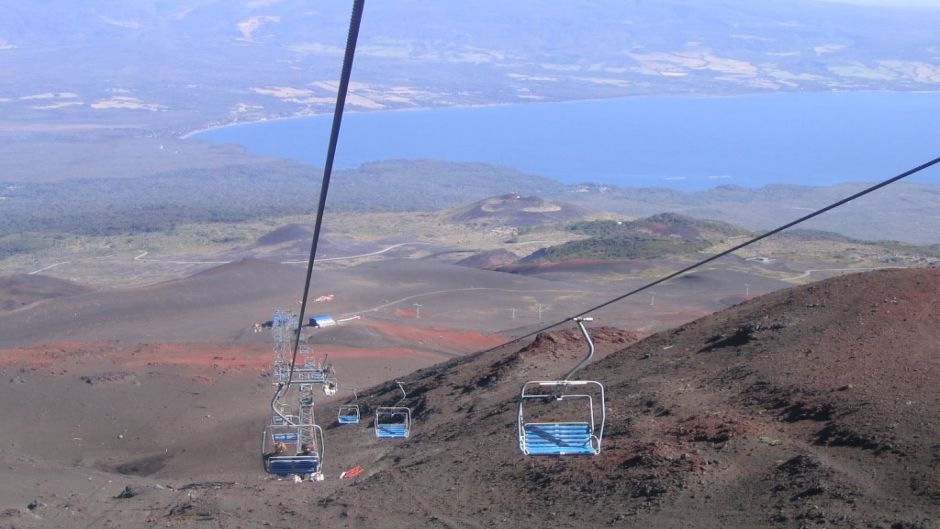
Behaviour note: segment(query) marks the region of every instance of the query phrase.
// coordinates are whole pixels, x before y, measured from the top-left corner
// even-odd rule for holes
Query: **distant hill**
[[[580,222],[569,225],[566,229],[576,233],[580,233],[594,237],[606,237],[626,235],[647,235],[657,237],[671,237],[683,239],[695,239],[702,238],[715,239],[727,236],[736,236],[748,234],[748,230],[726,222],[704,219],[700,219],[673,213],[661,213],[646,218],[630,221],[605,220]]]
[[[726,243],[733,238],[740,242],[756,233],[726,222],[700,219],[673,213],[664,213],[631,221],[606,220],[577,222],[566,226],[567,231],[585,235],[589,237],[540,249],[517,261],[521,265],[647,259],[700,252],[718,244]],[[878,255],[887,263],[904,266],[926,266],[940,256],[940,244],[918,245],[894,241],[860,239],[822,230],[806,229],[794,229],[783,232],[751,249],[757,249],[765,245],[779,249],[781,244],[791,252],[812,254],[817,256],[828,255],[842,259],[863,260]],[[510,271],[518,267],[504,265],[503,269]]]
[[[519,261],[524,264],[567,261],[572,260],[615,260],[648,259],[675,254],[688,254],[703,250],[726,237],[749,233],[742,228],[718,221],[702,220],[670,213],[665,213],[633,221],[590,221],[571,224],[565,229],[590,236],[586,238],[540,249]]]
[[[809,230],[793,229],[779,234],[778,237],[785,239],[803,241],[827,241],[831,242],[864,245],[874,245],[900,253],[912,253],[924,256],[935,257],[940,257],[940,244],[916,245],[902,242],[885,240],[871,241],[850,237],[837,233],[820,230]]]
[[[290,223],[270,231],[257,238],[257,240],[249,244],[235,247],[222,255],[228,259],[237,260],[247,257],[265,258],[274,260],[306,256],[309,252],[314,230],[312,225]],[[319,256],[336,251],[336,246],[331,238],[321,236],[318,245]]]
[[[295,242],[299,240],[309,240],[312,238],[314,229],[310,226],[293,223],[275,229],[258,238],[255,244],[258,246],[269,246]]]
[[[479,253],[456,262],[457,265],[488,270],[497,269],[502,266],[514,264],[518,259],[517,255],[509,251],[500,249]]]
[[[450,220],[458,222],[491,225],[503,225],[517,227],[529,227],[566,222],[584,217],[589,211],[585,208],[566,203],[533,196],[524,197],[516,193],[511,193],[488,198],[460,209],[449,216]]]
[[[521,263],[559,262],[573,260],[605,260],[650,259],[675,254],[688,254],[708,248],[711,244],[703,240],[688,241],[684,240],[676,241],[667,239],[643,238],[627,235],[610,237],[592,237],[587,239],[574,241],[555,246],[540,249],[520,260]]]
[[[52,277],[40,275],[14,274],[15,275],[0,276],[0,311],[11,311],[29,305],[38,301],[58,298],[90,292],[94,289],[73,282]]]
[[[231,340],[240,335],[253,321],[269,316],[275,307],[290,307],[297,295],[297,285],[303,282],[303,269],[255,259],[245,259],[201,271],[191,276],[144,287],[104,290],[63,297],[55,303],[36,304],[0,318],[0,347],[61,340],[94,342],[114,339],[145,342],[180,340],[210,341],[205,337],[212,336],[224,340]]]
[[[668,211],[699,218],[719,219],[752,230],[766,230],[796,219],[814,210],[856,193],[871,183],[852,182],[830,186],[771,185],[755,188],[727,185],[700,192],[686,192],[662,188],[624,188],[606,185],[584,184],[567,188],[564,193],[551,197],[631,217],[651,215]],[[919,244],[940,244],[935,227],[940,225],[940,210],[936,207],[940,199],[940,184],[898,182],[850,204],[816,218],[799,228],[834,232],[858,239],[870,240],[894,240]]]

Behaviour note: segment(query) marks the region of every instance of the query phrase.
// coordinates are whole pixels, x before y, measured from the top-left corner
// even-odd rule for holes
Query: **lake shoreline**
[[[316,113],[302,114],[249,121],[230,123],[202,128],[193,130],[177,137],[180,140],[186,140],[203,133],[238,127],[264,124],[269,123],[321,118],[325,116],[332,116],[333,112],[326,113]],[[370,110],[344,110],[343,116],[364,114],[416,112],[433,110],[485,108],[529,104],[527,103],[494,103],[490,104],[446,106],[384,109]]]
[[[767,93],[724,96],[638,96],[584,100],[348,111],[343,127],[343,149],[337,154],[336,169],[354,168],[371,161],[398,159],[425,159],[458,162],[476,162],[502,166],[572,184],[590,182],[627,187],[658,187],[688,191],[709,189],[729,184],[755,188],[774,183],[818,186],[851,181],[878,181],[935,156],[930,116],[940,114],[940,92],[870,92]],[[323,165],[320,147],[328,139],[331,122],[329,114],[307,114],[262,121],[235,123],[189,132],[184,138],[244,146],[248,153],[290,159],[313,165]]]
[[[669,97],[695,99],[728,98],[745,97],[783,93],[792,93],[787,91],[746,93],[726,95],[710,94],[676,94],[672,95],[648,94],[641,94],[600,98],[590,98],[563,100],[536,100],[501,103],[466,104],[440,106],[427,106],[408,108],[399,108],[368,110],[344,110],[343,116],[352,115],[382,113],[415,112],[437,110],[456,109],[494,108],[501,107],[596,102],[632,99],[650,97]],[[333,116],[332,112],[301,114],[222,124],[192,130],[176,137],[180,140],[186,140],[203,133],[235,127],[255,125],[266,123],[316,118],[326,116]]]

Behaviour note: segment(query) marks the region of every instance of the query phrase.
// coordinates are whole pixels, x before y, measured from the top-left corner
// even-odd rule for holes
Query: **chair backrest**
[[[299,439],[297,433],[276,433],[272,435],[274,442],[281,442],[286,443],[295,442]]]
[[[406,424],[402,423],[397,424],[388,424],[376,425],[376,436],[380,438],[407,438],[410,432]]]
[[[360,411],[358,405],[341,405],[338,409],[338,424],[358,424],[360,421]]]
[[[282,475],[295,474],[299,475],[306,474],[312,474],[318,472],[320,465],[319,457],[316,455],[308,456],[277,456],[269,458],[266,465],[266,470],[270,473],[278,475]]]
[[[406,407],[382,407],[376,408],[375,419],[375,433],[377,438],[406,438],[410,435],[411,417],[411,410]]]
[[[572,422],[568,423],[528,423],[523,426],[522,451],[528,455],[573,455],[577,454],[592,455],[596,454],[595,448],[592,443],[593,434],[590,423],[584,422]]]
[[[524,383],[520,396],[518,414],[518,441],[521,451],[527,455],[597,455],[600,451],[606,417],[604,387],[598,381],[532,381]],[[526,419],[526,402],[537,402],[538,420]],[[574,410],[564,410],[565,403],[584,403],[584,408],[578,407]],[[548,413],[566,416],[565,420],[545,420]],[[574,388],[578,388],[578,393],[569,393]]]

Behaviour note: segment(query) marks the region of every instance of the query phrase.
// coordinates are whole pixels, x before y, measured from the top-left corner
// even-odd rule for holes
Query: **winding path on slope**
[[[809,277],[812,273],[829,272],[858,272],[900,268],[901,267],[867,267],[863,268],[840,268],[818,269],[808,269],[802,273],[794,276],[789,277],[782,279],[785,281],[789,281],[801,279]]]
[[[377,251],[363,254],[348,256],[325,258],[316,259],[316,262],[321,262],[343,260],[374,256],[383,254],[399,247],[411,245],[430,245],[433,243],[415,242],[408,242],[406,243],[398,243]],[[303,260],[281,261],[280,264],[307,264],[308,260]]]
[[[467,287],[463,288],[433,291],[415,294],[394,300],[386,302],[382,304],[365,310],[347,313],[341,315],[344,317],[378,311],[401,303],[421,298],[442,294],[446,294],[460,292],[485,291],[492,291],[514,293],[569,293],[588,294],[593,292],[584,290],[557,289],[537,290],[509,289],[490,287]]]
[[[47,270],[63,265],[71,263],[69,260],[64,262],[60,262],[52,264],[31,272],[28,272],[27,275],[35,275]]]

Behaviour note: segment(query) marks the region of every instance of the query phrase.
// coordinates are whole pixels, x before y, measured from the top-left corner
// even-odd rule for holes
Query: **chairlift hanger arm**
[[[396,381],[402,393],[402,398],[394,404],[394,407],[399,407],[403,404],[407,397],[407,393],[404,389],[403,385],[400,381]]]
[[[284,423],[292,426],[296,426],[292,420],[281,411],[277,405],[282,392],[285,385],[284,383],[279,383],[272,399],[270,405],[274,413],[286,422]]]
[[[585,321],[593,321],[593,318],[587,317],[577,317],[573,319],[579,327],[588,345],[587,355],[564,376],[565,380],[571,379],[575,372],[579,370],[593,357],[595,350],[595,346],[584,324]]]

